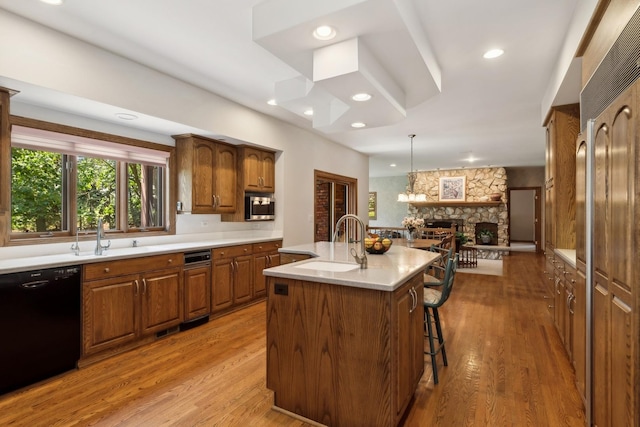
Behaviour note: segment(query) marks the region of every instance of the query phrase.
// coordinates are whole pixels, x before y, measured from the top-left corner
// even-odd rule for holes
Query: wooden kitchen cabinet
[[[266,296],[266,278],[263,274],[262,271],[266,268],[274,267],[280,265],[280,254],[277,250],[282,247],[282,240],[277,241],[258,243],[253,244],[252,250],[253,254],[253,268],[254,272],[253,285],[253,298],[260,298]]]
[[[273,277],[269,276],[267,282],[267,387],[274,391],[274,405],[326,425],[398,426],[424,371],[423,303],[423,280],[421,272],[409,279],[396,290],[387,291]]]
[[[83,285],[83,357],[118,347],[133,343],[143,337],[179,325],[183,319],[182,254],[168,254],[148,257],[88,264],[83,267],[84,280]]]
[[[190,321],[208,315],[211,311],[211,265],[206,265],[184,270],[184,321]]]
[[[182,205],[182,212],[195,214],[234,213],[237,208],[237,175],[236,171],[237,163],[237,151],[235,146],[211,139],[193,135],[176,136],[176,151],[178,162],[177,181],[177,199]]]
[[[398,356],[394,368],[394,376],[398,383],[394,385],[396,417],[401,416],[404,412],[413,396],[415,390],[424,370],[424,311],[423,300],[424,286],[421,278],[416,276],[403,286],[394,292],[395,309],[395,317],[397,321],[395,325],[397,329],[394,335],[394,350]]]
[[[640,169],[638,140],[640,103],[640,82],[636,82],[626,90],[601,114],[595,119],[594,137],[593,282],[587,285],[592,295],[592,416],[594,425],[602,426],[637,425],[640,414],[639,371],[640,323],[638,310],[640,305],[640,270],[637,264],[637,255],[640,251],[638,220],[640,211],[636,203],[640,198]]]
[[[212,313],[217,313],[252,300],[253,276],[254,278],[253,265],[252,245],[251,244],[226,247],[212,250],[212,282],[211,305]]]
[[[575,142],[580,128],[579,111],[579,104],[572,104],[563,106],[553,107],[546,125],[545,205],[545,241],[554,249],[575,249]]]
[[[272,193],[275,191],[275,154],[272,152],[258,149],[251,147],[242,147],[242,152],[244,191]]]
[[[236,204],[237,208],[234,213],[226,213],[221,216],[221,220],[225,222],[245,222],[245,192],[250,193],[275,193],[275,152],[264,150],[253,147],[241,146],[239,150],[237,169],[238,173],[238,189],[236,192]]]

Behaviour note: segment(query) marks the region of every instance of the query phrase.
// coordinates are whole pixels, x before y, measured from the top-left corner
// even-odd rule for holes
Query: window
[[[167,159],[171,151],[165,151],[38,129],[14,125],[12,129],[11,196],[11,238],[18,239],[41,237],[70,236],[76,233],[95,232],[98,220],[102,219],[106,232],[123,233],[150,231],[165,231],[167,227],[166,215]]]

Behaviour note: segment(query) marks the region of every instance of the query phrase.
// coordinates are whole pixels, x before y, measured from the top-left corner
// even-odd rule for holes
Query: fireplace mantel
[[[454,201],[440,201],[436,202],[408,202],[412,205],[418,207],[471,207],[494,206],[499,206],[504,202],[500,201],[478,201],[474,202]]]

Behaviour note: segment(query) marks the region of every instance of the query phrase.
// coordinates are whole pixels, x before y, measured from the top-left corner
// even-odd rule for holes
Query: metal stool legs
[[[445,342],[442,335],[442,331],[437,307],[425,307],[425,334],[429,339],[430,351],[425,353],[431,355],[432,368],[434,379],[434,384],[438,384],[437,364],[436,357],[439,352],[441,352],[443,360],[444,366],[448,365],[445,348]],[[438,343],[437,348],[436,345],[432,322],[435,323]],[[432,310],[434,314],[430,314]]]

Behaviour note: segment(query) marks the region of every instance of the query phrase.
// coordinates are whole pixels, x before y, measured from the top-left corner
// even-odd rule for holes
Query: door
[[[331,241],[335,230],[335,225],[339,218],[348,213],[357,214],[357,179],[328,173],[315,170],[315,177],[314,209],[315,215],[314,241]],[[355,240],[357,231],[352,222],[347,222],[342,230],[342,235]]]
[[[534,245],[536,253],[541,251],[541,187],[523,187],[521,188],[510,188],[508,197],[509,225],[509,235],[510,243],[521,243]]]

